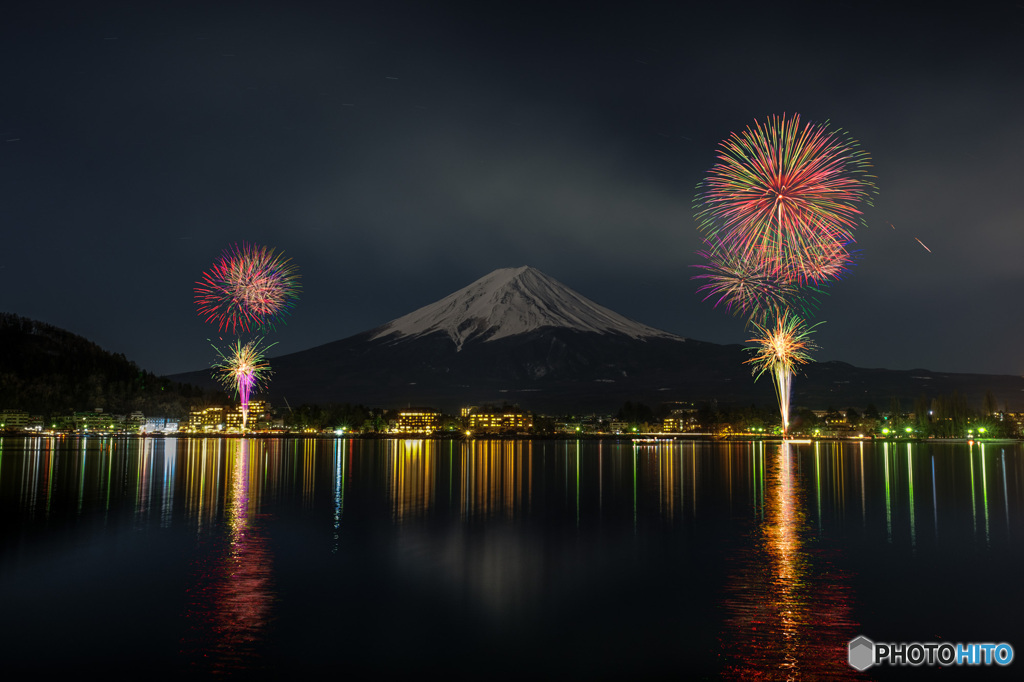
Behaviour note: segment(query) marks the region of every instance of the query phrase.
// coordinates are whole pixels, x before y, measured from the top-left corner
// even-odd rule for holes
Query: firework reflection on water
[[[834,565],[830,557],[821,552],[811,553],[806,544],[812,534],[807,521],[799,473],[795,470],[796,446],[783,443],[768,451],[765,472],[765,502],[763,519],[751,534],[751,543],[738,552],[726,589],[727,596],[723,604],[726,620],[721,640],[726,663],[722,676],[731,679],[855,679],[859,676],[847,663],[847,642],[857,636],[858,623],[852,618],[853,594],[848,576]]]

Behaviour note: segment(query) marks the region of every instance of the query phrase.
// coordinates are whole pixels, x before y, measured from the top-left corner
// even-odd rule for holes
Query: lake
[[[253,677],[315,672],[491,678],[707,677],[782,679],[884,678],[940,672],[933,668],[874,667],[860,674],[847,664],[848,641],[861,634],[876,642],[1002,642],[1023,646],[1024,466],[1020,444],[693,442],[470,440],[14,438],[0,438],[0,640],[8,673],[97,673],[109,676],[238,674]],[[1017,664],[948,672],[1009,678]]]

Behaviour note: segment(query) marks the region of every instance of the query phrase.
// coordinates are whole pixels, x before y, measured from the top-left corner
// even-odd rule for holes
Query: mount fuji
[[[271,359],[274,375],[266,394],[273,404],[348,402],[388,407],[427,406],[453,410],[460,406],[507,402],[538,411],[613,410],[628,400],[651,402],[715,400],[769,405],[775,402],[771,381],[753,381],[742,346],[715,344],[682,337],[636,322],[596,303],[533,267],[498,269],[446,297],[381,326],[338,341]],[[1019,402],[1024,382],[1020,377],[939,373],[923,370],[860,369],[841,362],[811,363],[794,384],[793,404],[815,408],[875,405],[885,407],[894,395],[909,402],[923,393],[933,396],[957,391],[976,401],[989,389],[1002,401]],[[212,385],[208,372],[194,372],[171,377],[197,385]]]
[[[639,323],[602,306],[533,267],[498,269],[444,298],[376,328],[336,342],[271,360],[275,375],[269,387],[270,396],[310,402],[359,402],[391,406],[424,405],[451,409],[468,404],[511,402],[538,409],[575,406],[617,406],[639,394],[653,400],[674,392],[666,374],[677,374],[683,367],[694,379],[718,385],[737,376],[750,376],[738,359],[741,350],[694,341]]]
[[[633,321],[595,303],[534,268],[525,266],[496,270],[466,287],[436,302],[386,324],[373,332],[370,340],[415,338],[437,332],[447,334],[459,352],[466,341],[492,341],[533,332],[546,328],[559,328],[583,333],[616,334],[639,340],[661,338],[684,341],[679,337]]]

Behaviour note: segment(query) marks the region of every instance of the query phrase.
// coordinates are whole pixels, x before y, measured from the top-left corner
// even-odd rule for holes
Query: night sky
[[[860,261],[821,306],[817,358],[870,367],[1023,374],[1024,194],[1024,4],[965,3],[952,12],[932,3],[896,10],[887,3],[621,3],[375,2],[28,3],[0,18],[0,208],[0,309],[69,329],[160,374],[200,369],[210,363],[215,332],[195,315],[192,286],[228,244],[247,241],[282,249],[302,270],[303,295],[288,324],[272,335],[275,355],[305,349],[372,328],[447,295],[498,267],[532,265],[605,306],[646,324],[700,340],[739,344],[747,338],[742,321],[701,301],[692,278],[700,244],[692,207],[695,186],[713,164],[717,143],[759,119],[790,112],[847,130],[871,154],[879,192],[857,236]]]

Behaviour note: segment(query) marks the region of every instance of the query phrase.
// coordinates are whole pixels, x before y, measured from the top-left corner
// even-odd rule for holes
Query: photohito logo
[[[1006,643],[938,643],[934,642],[922,643],[875,643],[862,635],[849,642],[848,657],[849,664],[858,671],[864,671],[871,666],[884,664],[901,666],[938,665],[994,665],[1005,666],[1012,662],[1014,654],[1012,646]]]

